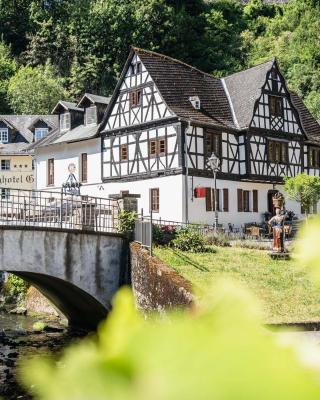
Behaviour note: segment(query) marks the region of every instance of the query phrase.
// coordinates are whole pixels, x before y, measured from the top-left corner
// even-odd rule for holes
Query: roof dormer
[[[83,108],[85,112],[84,117],[84,125],[90,125],[99,124],[101,121],[104,113],[109,103],[110,98],[87,93],[86,92],[80,101],[77,106]]]
[[[59,119],[60,131],[67,131],[76,127],[77,126],[82,124],[84,111],[83,108],[78,107],[76,103],[69,102],[65,101],[59,101],[51,113],[59,115]]]
[[[199,110],[201,109],[201,104],[199,96],[191,96],[190,95],[189,100],[194,109]]]
[[[41,116],[37,116],[32,122],[28,127],[28,128],[33,134],[33,140],[34,142],[41,139],[46,136],[50,132],[57,127],[55,123],[51,120],[48,119],[48,117]]]

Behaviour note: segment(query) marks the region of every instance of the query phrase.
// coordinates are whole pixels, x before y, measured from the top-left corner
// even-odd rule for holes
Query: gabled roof
[[[290,95],[292,103],[299,115],[301,123],[308,140],[313,143],[320,145],[320,126],[318,122],[312,115],[308,109],[305,105],[302,99],[295,93],[291,91]]]
[[[260,97],[262,88],[266,81],[266,75],[271,69],[274,63],[274,59],[264,63],[237,73],[228,76],[222,79],[233,113],[234,122],[238,129],[244,129],[248,128],[252,118],[256,100]]]
[[[134,53],[138,55],[157,87],[166,104],[175,115],[186,121],[196,122],[209,125],[235,128],[229,103],[220,80],[185,63],[167,56],[151,51],[144,50],[139,48],[132,48],[121,76],[113,95],[104,117],[101,127],[103,129],[109,114],[117,97],[121,84]],[[201,109],[198,110],[193,107],[189,100],[190,96],[199,96],[201,103]]]
[[[39,116],[33,120],[29,127],[27,128],[30,130],[32,130],[36,124],[40,121],[44,122],[46,124],[53,129],[57,127],[58,122],[58,118],[56,115],[53,122],[53,116],[49,115],[51,116]]]
[[[33,149],[61,143],[67,143],[74,142],[91,139],[95,138],[97,136],[98,126],[96,125],[79,125],[73,129],[66,132],[65,131],[61,132],[58,129],[29,146],[27,150],[33,150]]]
[[[52,111],[52,114],[56,113],[60,113],[59,112],[58,110],[62,108],[63,109],[67,111],[74,111],[83,112],[85,111],[81,108],[77,107],[77,103],[70,102],[66,101],[60,100],[57,104]]]
[[[45,121],[53,128],[58,126],[58,116],[54,115],[0,115],[0,119],[9,125],[13,129],[20,133],[24,138],[26,142],[31,143],[33,140],[33,132],[29,129],[37,120],[41,119]]]
[[[106,97],[88,93],[85,93],[79,102],[77,106],[80,107],[85,99],[87,99],[93,104],[103,104],[108,105],[110,101],[111,97]]]

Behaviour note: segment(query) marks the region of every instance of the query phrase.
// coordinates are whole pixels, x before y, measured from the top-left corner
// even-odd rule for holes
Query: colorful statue
[[[272,227],[273,237],[273,253],[285,253],[284,242],[284,224],[285,216],[280,213],[284,207],[284,197],[279,191],[273,198],[273,204],[275,208],[275,215],[267,223]]]

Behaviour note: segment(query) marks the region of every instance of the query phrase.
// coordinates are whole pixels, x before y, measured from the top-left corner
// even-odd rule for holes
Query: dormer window
[[[8,143],[9,139],[8,128],[0,128],[0,141],[3,143]]]
[[[39,140],[46,136],[47,135],[49,130],[47,129],[49,128],[35,128],[35,141]]]
[[[60,130],[62,131],[69,130],[71,125],[70,124],[70,113],[62,113],[64,114],[60,114]]]
[[[200,98],[197,96],[193,96],[189,97],[189,100],[193,107],[194,108],[198,110],[200,110],[201,106]]]
[[[97,113],[96,106],[94,106],[86,108],[85,115],[85,121],[86,125],[95,124],[97,121]]]

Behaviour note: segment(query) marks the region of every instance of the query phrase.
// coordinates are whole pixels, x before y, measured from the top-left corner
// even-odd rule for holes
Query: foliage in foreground
[[[164,319],[156,317],[146,320],[136,311],[129,289],[123,289],[115,298],[114,309],[106,322],[101,325],[96,339],[87,339],[67,350],[58,364],[49,359],[40,359],[27,362],[23,368],[22,378],[26,387],[43,400],[101,399],[128,400],[226,399],[267,400],[279,398],[289,400],[306,398],[310,400],[320,398],[320,370],[313,365],[314,358],[320,355],[318,349],[313,349],[311,354],[288,344],[280,344],[278,338],[260,326],[257,310],[253,306],[255,300],[240,288],[225,282],[218,282],[205,302],[196,311],[175,313]]]

